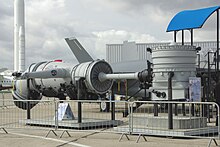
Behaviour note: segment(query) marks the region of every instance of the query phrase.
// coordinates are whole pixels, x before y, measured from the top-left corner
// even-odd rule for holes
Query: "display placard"
[[[58,121],[65,120],[73,120],[74,118],[74,116],[70,106],[68,103],[59,103],[57,114],[58,113],[57,117],[58,115]]]
[[[189,77],[189,95],[190,101],[195,102],[201,102],[201,78],[197,77]]]

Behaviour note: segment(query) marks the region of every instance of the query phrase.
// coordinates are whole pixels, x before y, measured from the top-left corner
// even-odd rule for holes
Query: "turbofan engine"
[[[60,60],[51,61],[47,62],[42,62],[35,64],[30,65],[28,69],[23,73],[14,73],[15,79],[13,87],[14,87],[12,94],[15,101],[14,102],[16,106],[23,109],[27,109],[27,100],[36,100],[34,101],[30,101],[30,108],[33,108],[42,98],[42,96],[51,97],[56,97],[63,100],[68,96],[72,99],[96,99],[101,96],[107,93],[113,84],[113,79],[131,79],[143,81],[149,81],[148,77],[148,73],[144,71],[141,72],[131,73],[113,74],[112,68],[106,61],[102,60],[93,60],[89,54],[85,50],[78,40],[74,38],[66,38],[65,40],[76,57],[80,64],[74,65],[65,63]]]
[[[14,100],[19,100],[19,101],[15,101],[15,105],[23,109],[27,109],[27,101],[20,101],[21,100],[28,100],[28,93],[29,95],[29,100],[37,100],[30,102],[30,107],[33,107],[41,100],[42,96],[51,97],[56,97],[62,100],[64,100],[67,94],[71,99],[77,99],[77,82],[79,79],[83,79],[83,83],[85,87],[86,92],[92,95],[103,94],[107,92],[111,88],[113,81],[111,80],[105,80],[99,81],[99,73],[111,74],[112,72],[111,66],[103,60],[97,60],[95,61],[87,62],[79,64],[75,66],[72,66],[69,64],[58,61],[42,62],[36,64],[32,64],[25,72],[20,75],[15,73],[16,79],[14,82],[14,89],[12,93]],[[31,80],[30,81],[29,85],[29,94],[28,92],[27,83],[27,79]]]

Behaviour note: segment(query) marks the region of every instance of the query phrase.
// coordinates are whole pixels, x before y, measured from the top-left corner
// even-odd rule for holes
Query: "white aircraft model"
[[[13,88],[13,81],[12,72],[8,70],[6,70],[0,73],[0,92],[2,90],[9,89]]]

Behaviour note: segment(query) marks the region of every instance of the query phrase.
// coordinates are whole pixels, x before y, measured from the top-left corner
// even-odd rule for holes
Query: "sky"
[[[76,59],[65,42],[64,38],[69,37],[76,37],[91,55],[95,59],[105,59],[106,55],[106,44],[110,44],[121,43],[126,40],[130,41],[134,41],[138,43],[167,42],[171,42],[173,39],[173,34],[165,32],[170,21],[177,12],[189,9],[195,9],[212,6],[220,5],[220,0],[25,0],[25,20],[26,48],[26,67],[32,63],[57,59],[62,59],[63,61],[73,63],[73,65],[77,63]],[[0,0],[0,51],[0,67],[5,67],[9,69],[13,69],[13,55],[14,41],[13,34],[14,30],[13,26],[14,20],[14,0]],[[215,40],[216,35],[216,14],[213,14],[205,24],[202,29],[195,30],[194,36],[194,40],[197,41]],[[189,32],[186,32],[185,39],[189,41]],[[180,40],[180,32],[177,36],[177,41]]]

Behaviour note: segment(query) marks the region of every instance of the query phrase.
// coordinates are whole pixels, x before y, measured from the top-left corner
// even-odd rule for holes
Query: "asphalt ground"
[[[108,133],[96,133],[88,131],[76,131],[72,130],[68,131],[71,136],[70,138],[67,133],[64,133],[62,138],[59,138],[63,131],[56,131],[57,137],[51,131],[47,138],[46,136],[49,130],[35,130],[7,129],[8,133],[7,135],[2,129],[0,132],[0,147],[29,147],[33,146],[46,147],[71,147],[69,146],[78,147],[135,147],[162,147],[160,146],[168,147],[166,146],[173,147],[204,147],[208,146],[210,139],[203,139],[181,138],[172,138],[162,137],[144,136],[147,140],[146,142],[142,136],[137,144],[136,142],[138,135],[128,135],[130,140],[127,140],[126,136],[123,136],[122,141],[118,141],[122,134]],[[211,146],[216,146],[212,140]],[[220,143],[218,139],[216,143]]]

